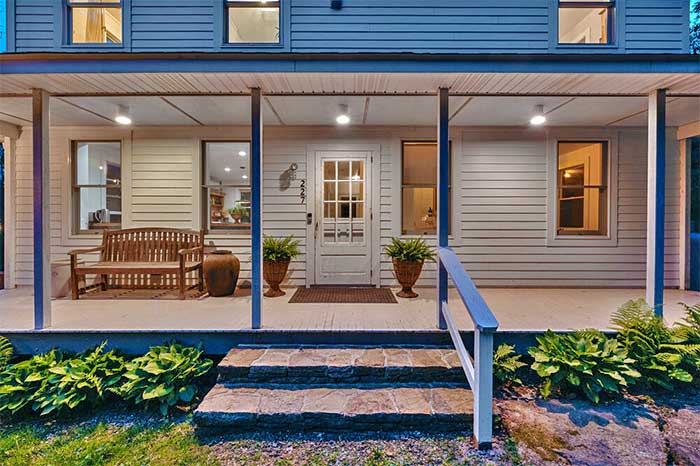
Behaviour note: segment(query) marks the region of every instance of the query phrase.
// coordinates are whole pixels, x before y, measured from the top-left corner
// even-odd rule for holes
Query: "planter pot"
[[[204,277],[210,296],[215,297],[229,296],[234,293],[239,275],[240,269],[240,262],[238,258],[229,251],[217,250],[209,254],[204,261],[203,268]]]
[[[286,276],[290,260],[284,261],[263,261],[263,276],[269,287],[269,288],[263,295],[267,297],[277,297],[285,295],[285,292],[281,290],[279,286]]]
[[[397,293],[397,296],[404,298],[415,298],[419,295],[412,290],[421,273],[424,261],[403,261],[395,259],[392,259],[395,275],[403,290]]]

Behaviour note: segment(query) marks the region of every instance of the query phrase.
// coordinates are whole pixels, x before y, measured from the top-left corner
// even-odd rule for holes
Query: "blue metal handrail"
[[[475,442],[480,449],[489,449],[492,443],[493,399],[493,339],[498,327],[498,322],[454,252],[448,247],[438,247],[439,265],[453,281],[475,327],[474,338],[474,360],[472,361],[461,338],[460,330],[448,306],[446,289],[439,290],[439,312],[450,334],[466,377],[474,393],[474,434]],[[438,280],[438,287],[446,287],[446,281]]]

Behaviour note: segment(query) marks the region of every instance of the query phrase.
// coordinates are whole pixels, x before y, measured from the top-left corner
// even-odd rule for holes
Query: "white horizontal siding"
[[[619,131],[618,244],[614,247],[546,247],[546,142],[544,133],[533,136],[532,131],[510,132],[508,138],[487,129],[480,130],[483,137],[476,139],[465,136],[475,132],[453,128],[453,213],[451,243],[471,275],[481,286],[557,286],[644,287],[646,218],[646,132],[630,128]],[[342,143],[379,145],[380,183],[380,211],[374,220],[379,222],[381,247],[400,232],[400,140],[434,138],[434,128],[383,127],[379,128],[313,128],[279,127],[266,129],[263,164],[263,214],[265,235],[292,236],[300,240],[302,255],[292,262],[288,284],[299,285],[305,283],[306,243],[306,206],[300,202],[300,184],[315,167],[306,167],[306,146]],[[200,196],[198,185],[201,140],[246,137],[246,128],[133,129],[124,156],[125,199],[132,198],[125,208],[125,226],[167,226],[199,229]],[[67,163],[71,139],[95,139],[114,130],[63,128],[51,131],[51,231],[52,259],[64,259],[71,248],[99,244],[99,237],[74,237],[69,234]],[[17,144],[16,230],[17,234],[16,269],[18,285],[28,285],[32,283],[32,216],[31,131],[26,128]],[[670,137],[667,155],[666,286],[678,286],[679,203],[678,190],[678,146]],[[218,234],[206,236],[207,246],[232,250],[242,261],[242,278],[250,277],[250,235]],[[280,188],[279,175],[293,163],[298,164],[296,178],[287,189]],[[381,282],[386,285],[394,283],[391,261],[381,256]],[[427,264],[419,285],[433,285],[435,277],[435,264]]]

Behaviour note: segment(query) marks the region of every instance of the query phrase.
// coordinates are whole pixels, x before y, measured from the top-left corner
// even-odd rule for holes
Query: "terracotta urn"
[[[207,255],[203,265],[203,269],[204,277],[210,296],[215,297],[229,296],[234,293],[238,280],[240,269],[240,261],[231,251],[221,250],[215,250]]]
[[[286,276],[290,262],[290,259],[277,261],[263,261],[263,276],[269,287],[263,296],[270,297],[279,297],[285,295],[284,291],[280,289],[280,285]]]
[[[403,298],[415,298],[419,295],[413,291],[412,288],[417,281],[421,273],[424,261],[405,261],[394,259],[392,261],[397,280],[403,289],[396,295]]]

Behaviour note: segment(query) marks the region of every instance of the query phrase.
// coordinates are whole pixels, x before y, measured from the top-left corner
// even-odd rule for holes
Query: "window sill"
[[[284,48],[284,44],[280,43],[223,43],[221,46],[222,49],[235,49],[258,48],[277,48],[279,49]]]
[[[593,235],[559,235],[552,237],[548,237],[546,243],[546,247],[579,247],[583,246],[588,247],[617,247],[617,238],[609,235],[605,236]]]
[[[123,43],[119,44],[109,43],[85,43],[83,44],[77,43],[75,44],[66,44],[62,45],[62,48],[67,49],[81,49],[85,48],[90,49],[111,49],[118,50],[126,48]]]
[[[619,49],[619,44],[557,44],[556,47],[557,50],[612,50]]]

